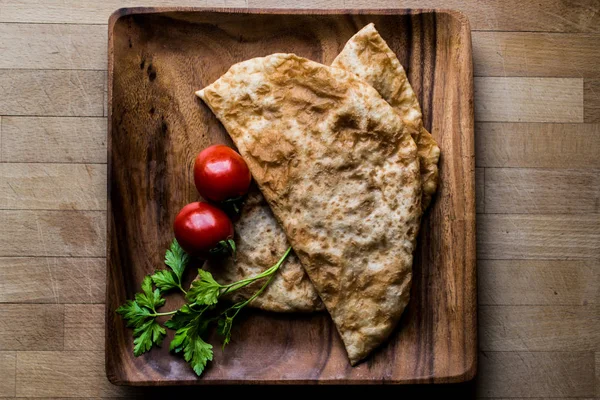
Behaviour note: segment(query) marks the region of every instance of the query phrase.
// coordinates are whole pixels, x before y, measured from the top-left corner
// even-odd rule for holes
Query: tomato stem
[[[221,205],[228,214],[234,214],[235,216],[239,216],[241,212],[241,208],[243,204],[245,196],[241,196],[239,197],[233,198],[223,201],[220,203]]]
[[[235,243],[235,241],[231,238],[227,238],[229,239],[219,241],[217,245],[212,249],[208,252],[211,254],[217,254],[225,252],[233,256],[235,262],[236,260],[236,255],[237,249]]]
[[[236,257],[237,255],[237,250],[235,242],[233,239],[227,239],[227,246],[230,251],[231,255],[232,254],[234,261],[237,261]]]

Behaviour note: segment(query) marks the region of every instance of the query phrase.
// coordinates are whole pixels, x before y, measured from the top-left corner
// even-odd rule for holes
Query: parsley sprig
[[[121,314],[126,321],[128,326],[134,328],[133,334],[134,340],[134,355],[138,356],[151,349],[154,344],[159,345],[161,344],[166,334],[166,330],[156,321],[156,317],[163,315],[168,315],[171,313],[157,313],[156,308],[164,305],[165,299],[161,295],[158,289],[152,290],[152,279],[147,275],[142,282],[142,293],[137,293],[134,300],[129,300],[122,306],[117,309],[117,313]]]
[[[138,356],[150,350],[154,345],[160,346],[166,334],[165,328],[157,321],[156,317],[172,315],[163,325],[167,328],[175,330],[175,335],[170,344],[170,350],[176,353],[183,353],[183,357],[191,366],[198,376],[202,374],[208,362],[213,360],[213,346],[204,340],[208,335],[212,326],[216,326],[218,332],[223,338],[222,349],[230,343],[233,321],[242,309],[263,293],[291,251],[289,247],[277,263],[258,275],[225,285],[218,283],[209,272],[201,269],[198,270],[198,279],[194,280],[187,292],[182,285],[182,276],[190,260],[189,256],[180,246],[175,239],[165,254],[165,263],[170,269],[156,271],[153,275],[146,276],[142,283],[142,293],[137,293],[134,300],[129,300],[116,310],[133,330],[134,344],[134,355]],[[220,299],[228,293],[235,291],[262,279],[267,280],[255,294],[246,300],[238,302],[226,308],[220,307]],[[179,310],[158,313],[157,309],[166,304],[162,294],[176,288],[184,294],[187,301]],[[153,284],[157,287],[153,291]]]
[[[177,288],[186,295],[186,291],[183,289],[181,281],[183,273],[190,260],[189,256],[180,246],[176,239],[174,239],[169,249],[166,251],[164,263],[171,268],[168,270],[163,270],[157,271],[150,277],[158,289],[163,293],[176,288]]]

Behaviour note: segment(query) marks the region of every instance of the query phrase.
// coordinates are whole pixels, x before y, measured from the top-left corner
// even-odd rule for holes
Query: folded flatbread
[[[421,172],[422,194],[422,207],[426,208],[437,188],[438,180],[438,165],[440,151],[431,134],[423,127],[421,111],[416,96],[398,59],[375,29],[374,24],[369,24],[350,39],[332,65],[356,74],[372,85],[403,119],[406,124],[415,127],[411,134],[417,143]],[[254,189],[243,206],[240,218],[236,223],[238,258],[235,264],[231,258],[209,261],[205,267],[221,282],[232,282],[260,273],[275,263],[288,246],[285,234],[258,190]],[[274,280],[260,297],[254,300],[250,305],[267,311],[284,312],[308,312],[322,310],[324,307],[314,287],[306,275],[297,257],[292,253]],[[262,283],[258,283],[233,293],[232,300],[237,301],[250,297]]]
[[[289,54],[276,54],[253,59],[235,65],[213,84],[197,92],[223,124],[250,168],[253,176],[330,314],[344,343],[351,363],[356,364],[386,339],[397,323],[408,301],[412,271],[412,259],[421,216],[421,187],[417,149],[407,126],[375,89],[353,74]]]
[[[354,73],[374,87],[381,95],[398,113],[406,124],[411,125],[414,129],[411,133],[417,145],[420,162],[423,196],[422,205],[424,210],[429,206],[432,196],[436,192],[438,183],[438,165],[440,150],[433,137],[423,126],[421,110],[416,96],[409,82],[405,71],[395,54],[390,48],[371,23],[364,27],[349,40],[342,51],[333,62],[332,66]]]
[[[225,257],[207,261],[203,268],[210,271],[215,279],[222,284],[230,283],[259,274],[275,264],[285,252],[289,246],[285,233],[274,217],[259,189],[253,186],[242,207],[239,221],[235,222],[235,239],[237,250],[237,257],[236,261],[231,257]],[[262,294],[251,302],[251,306],[274,312],[311,312],[325,309],[315,288],[312,284],[294,252],[291,252],[275,277]],[[258,281],[253,284],[232,293],[228,299],[235,302],[248,299],[263,285],[265,281]]]

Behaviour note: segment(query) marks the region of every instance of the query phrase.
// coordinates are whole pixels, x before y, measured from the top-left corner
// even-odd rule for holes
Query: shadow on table
[[[209,396],[213,395],[221,397],[231,395],[240,395],[239,391],[243,388],[242,395],[246,398],[253,398],[253,395],[259,396],[263,395],[275,396],[279,395],[292,396],[308,396],[316,394],[339,398],[346,395],[350,398],[367,398],[381,394],[393,392],[405,399],[422,398],[444,398],[475,399],[475,380],[466,383],[447,385],[362,385],[358,386],[314,385],[310,386],[282,385],[275,386],[265,385],[196,386],[174,387],[140,388],[134,389],[134,396],[139,393],[139,398],[150,399],[155,399],[175,398],[175,396]]]

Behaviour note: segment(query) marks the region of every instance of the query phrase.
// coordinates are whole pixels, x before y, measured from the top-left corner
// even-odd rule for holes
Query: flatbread
[[[275,54],[266,57],[252,59],[235,65],[213,84],[197,92],[223,124],[247,163],[253,176],[329,312],[345,345],[351,364],[356,364],[386,339],[397,323],[408,301],[412,274],[412,257],[419,228],[421,209],[421,187],[416,145],[402,120],[376,90],[355,75],[290,54]]]
[[[432,135],[422,127],[422,115],[416,96],[398,59],[375,29],[373,24],[369,24],[353,37],[334,61],[333,65],[358,75],[375,87],[385,100],[392,105],[407,125],[415,127],[411,134],[416,141],[420,160],[422,188],[422,205],[425,210],[437,188],[438,180],[438,165],[440,151]],[[238,235],[238,258],[235,264],[231,258],[215,260],[207,263],[205,268],[212,272],[216,279],[223,282],[232,282],[257,274],[274,264],[288,246],[284,233],[260,193],[251,193],[247,202],[243,207],[240,219],[235,224]],[[261,296],[252,302],[250,306],[277,312],[306,312],[322,310],[324,307],[315,289],[310,282],[295,254],[292,253],[272,283]],[[237,292],[230,298],[235,302],[249,297],[257,290],[259,283]]]
[[[428,207],[437,188],[439,178],[438,169],[440,150],[433,136],[423,127],[421,110],[416,96],[409,82],[405,71],[395,54],[379,34],[372,23],[370,23],[353,36],[346,44],[343,50],[333,61],[332,66],[354,73],[374,87],[381,95],[396,111],[407,125],[411,125],[414,129],[411,133],[417,145],[420,161],[422,188],[422,205],[424,210]]]
[[[235,261],[230,257],[214,259],[206,262],[204,268],[212,273],[213,277],[222,284],[230,283],[259,274],[275,264],[285,252],[289,246],[285,234],[275,218],[260,191],[253,186],[242,207],[239,220],[235,222],[237,257]],[[323,310],[324,307],[315,289],[295,254],[292,251],[272,281],[262,294],[251,302],[250,306],[276,312],[309,312]],[[264,279],[232,293],[228,299],[235,302],[248,299],[264,284]]]

